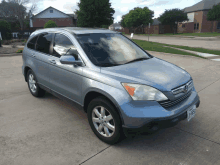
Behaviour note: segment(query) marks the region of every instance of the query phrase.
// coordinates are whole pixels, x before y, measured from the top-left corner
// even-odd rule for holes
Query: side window
[[[52,40],[52,33],[42,33],[44,34],[40,34],[38,39],[37,42],[36,46],[36,50],[41,52],[44,53],[49,54],[49,51]]]
[[[55,36],[53,46],[53,56],[55,56],[59,58],[60,57],[63,55],[67,54],[67,51],[69,55],[69,51],[68,51],[70,48],[75,49],[74,45],[72,43],[69,39],[69,38],[64,35],[56,33]]]
[[[35,50],[35,46],[36,42],[38,36],[36,36],[30,40],[27,45],[28,48],[33,49]]]

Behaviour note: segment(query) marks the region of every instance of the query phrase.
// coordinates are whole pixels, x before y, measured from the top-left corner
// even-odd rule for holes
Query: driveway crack
[[[190,134],[196,136],[205,140],[207,140],[216,144],[220,145],[220,143],[214,141],[200,136],[190,132],[184,130],[179,128],[173,127],[176,129],[178,129],[182,131]]]
[[[107,149],[111,147],[111,145],[107,147],[100,151],[94,155],[90,157],[84,161],[79,164],[80,165],[84,164],[86,162],[91,159],[97,155],[101,153]]]
[[[198,93],[210,86],[220,80],[220,79],[219,79],[215,81],[209,85],[199,91],[198,92]]]

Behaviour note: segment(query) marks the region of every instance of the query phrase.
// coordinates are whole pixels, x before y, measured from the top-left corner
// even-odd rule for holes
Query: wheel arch
[[[24,71],[24,75],[26,83],[27,81],[27,74],[29,70],[33,70],[28,66],[25,66]]]
[[[87,113],[87,108],[90,102],[94,99],[98,97],[102,97],[108,100],[111,104],[116,110],[116,111],[118,114],[121,120],[122,124],[124,124],[124,123],[121,112],[120,112],[118,103],[117,102],[114,98],[107,93],[102,91],[98,91],[94,89],[89,91],[88,91],[83,98],[84,98],[83,103],[83,108],[86,113]]]

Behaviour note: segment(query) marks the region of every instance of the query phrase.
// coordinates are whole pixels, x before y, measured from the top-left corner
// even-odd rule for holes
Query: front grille
[[[173,101],[169,100],[159,102],[160,105],[165,108],[168,108],[177,104],[183,101],[189,97],[191,95],[192,91],[191,89],[188,93],[178,99],[177,99]]]
[[[183,85],[172,90],[172,92],[174,95],[184,92],[185,86],[188,86],[188,90],[191,90],[189,89],[193,88],[193,81],[192,80],[187,83]]]

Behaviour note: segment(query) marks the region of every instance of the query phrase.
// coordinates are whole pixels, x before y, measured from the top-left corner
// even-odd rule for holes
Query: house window
[[[53,10],[50,10],[50,13],[53,13]]]
[[[185,28],[185,24],[182,24],[182,28]]]
[[[198,30],[199,28],[199,23],[195,23],[194,26],[194,30]]]
[[[217,27],[217,29],[220,29],[220,22],[218,22]]]

